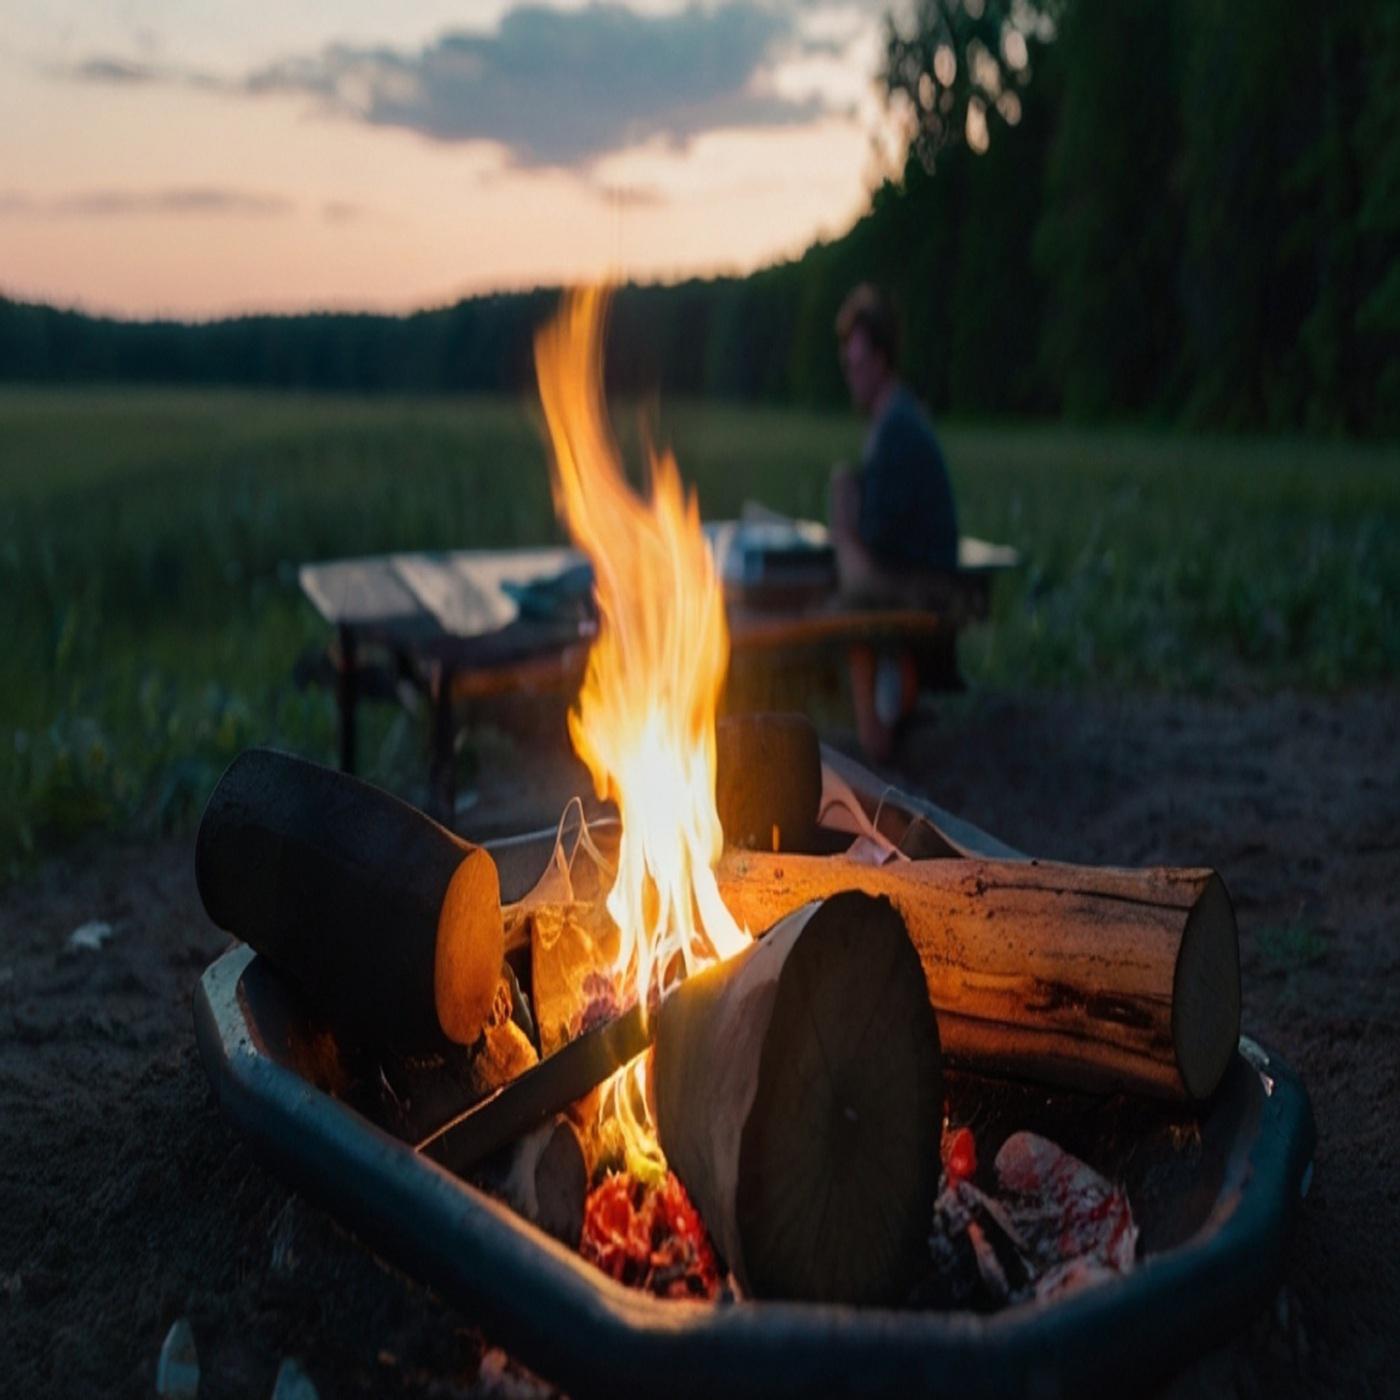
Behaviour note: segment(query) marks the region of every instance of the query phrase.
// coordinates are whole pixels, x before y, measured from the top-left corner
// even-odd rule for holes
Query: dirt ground
[[[150,1395],[161,1341],[174,1320],[187,1317],[197,1341],[205,1396],[268,1396],[281,1358],[298,1357],[322,1394],[519,1395],[540,1390],[456,1312],[361,1249],[350,1236],[263,1171],[217,1113],[194,1048],[189,997],[200,972],[227,942],[204,918],[193,888],[189,843],[106,844],[74,853],[0,896],[0,1392],[13,1396]],[[1029,852],[1088,862],[1210,864],[1222,871],[1236,900],[1243,942],[1246,1030],[1289,1058],[1309,1086],[1320,1133],[1316,1173],[1273,1308],[1233,1344],[1194,1364],[1170,1386],[1171,1396],[1400,1395],[1400,1126],[1400,689],[1323,699],[1297,696],[1226,700],[972,696],[947,703],[905,743],[897,778]],[[471,834],[551,820],[563,791],[538,751],[529,761],[500,752],[462,826]],[[110,922],[113,935],[99,950],[70,949],[69,934],[91,919]]]

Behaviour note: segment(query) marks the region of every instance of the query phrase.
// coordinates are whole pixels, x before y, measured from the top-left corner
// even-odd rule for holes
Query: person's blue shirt
[[[861,477],[859,533],[867,548],[880,564],[892,570],[949,570],[956,567],[958,538],[955,504],[943,454],[928,420],[908,389],[899,384],[891,393],[867,439]]]

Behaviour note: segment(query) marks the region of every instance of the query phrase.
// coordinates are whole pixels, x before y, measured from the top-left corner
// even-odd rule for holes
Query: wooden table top
[[[562,664],[571,671],[591,640],[593,625],[589,620],[525,618],[507,588],[551,578],[584,560],[577,551],[563,547],[543,546],[523,549],[401,553],[308,564],[299,569],[299,585],[326,622],[427,662],[457,671],[543,667],[553,676]],[[741,591],[732,590],[728,610],[732,644],[738,649],[849,640],[883,634],[916,635],[937,631],[944,621],[934,612],[912,608],[852,606],[825,584],[784,591],[782,604],[757,605]],[[958,578],[978,579],[1016,567],[1020,559],[1014,549],[966,537],[960,541]],[[736,522],[706,526],[722,562]],[[806,543],[819,544],[826,535],[814,522],[794,522]]]

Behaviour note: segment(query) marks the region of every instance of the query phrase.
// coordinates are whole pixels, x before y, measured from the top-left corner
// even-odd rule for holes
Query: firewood
[[[502,974],[485,1026],[473,1047],[473,1053],[467,1067],[468,1083],[473,1093],[480,1097],[498,1090],[538,1064],[539,1056],[530,1038],[514,1018],[513,996],[511,980]]]
[[[652,1084],[659,1136],[669,1164],[686,1187],[741,1287],[752,1296],[862,1303],[898,1302],[920,1270],[937,1185],[942,1079],[938,1026],[925,991],[920,964],[900,917],[889,901],[851,892],[799,909],[743,953],[691,977],[657,1012]]]
[[[816,730],[803,714],[785,714],[740,714],[719,719],[716,732],[716,803],[727,846],[759,850],[813,850],[822,791],[822,759]]]
[[[470,1171],[491,1155],[588,1096],[611,1075],[649,1047],[655,1020],[647,1020],[637,1005],[583,1031],[576,1038],[437,1127],[417,1144],[417,1150],[460,1175]]]
[[[586,1160],[579,1134],[567,1117],[557,1116],[519,1138],[482,1167],[480,1174],[483,1186],[504,1198],[517,1212],[563,1243],[576,1248],[581,1234],[588,1179]]]
[[[483,1030],[501,974],[503,938],[498,875],[490,854],[456,836],[411,806],[360,780],[313,763],[267,749],[250,749],[232,763],[208,801],[196,842],[196,881],[207,912],[217,925],[248,943],[296,982],[333,1022],[365,1038],[408,1051],[441,1045],[443,1037],[469,1045]]]
[[[1078,1089],[1136,1091],[1177,1100],[1200,1101],[1216,1090],[1235,1049],[1239,1036],[1240,986],[1237,931],[1231,902],[1221,877],[1206,869],[1119,870],[1030,861],[931,860],[872,867],[841,859],[727,852],[717,871],[722,898],[739,922],[758,929],[815,899],[853,888],[890,898],[903,917],[919,954],[949,1062]]]

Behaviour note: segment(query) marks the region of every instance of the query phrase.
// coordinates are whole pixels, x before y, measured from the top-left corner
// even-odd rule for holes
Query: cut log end
[[[722,718],[717,725],[716,804],[727,845],[756,850],[811,850],[815,841],[822,790],[822,765],[818,736],[811,722],[802,714],[746,714]]]
[[[450,1039],[469,1044],[480,1033],[498,981],[504,942],[499,887],[491,857],[392,795],[345,774],[273,749],[249,749],[230,765],[209,798],[195,843],[196,884],[206,909],[217,925],[244,940],[295,982],[340,1033],[405,1054],[439,1053]]]
[[[482,1184],[505,1199],[516,1211],[551,1236],[576,1249],[581,1235],[588,1180],[586,1159],[578,1133],[568,1119],[559,1115],[524,1135],[500,1153],[481,1171]]]
[[[448,886],[438,920],[434,973],[435,1006],[443,1033],[460,1044],[469,1044],[477,1038],[490,1013],[504,954],[503,924],[499,914],[500,902],[499,879],[494,861],[485,851],[472,848],[458,866]]]
[[[942,1075],[937,1023],[927,996],[922,968],[899,914],[888,901],[852,891],[800,909],[779,923],[752,949],[691,979],[658,1014],[654,1085],[661,1144],[743,1288],[754,1296],[874,1304],[896,1302],[905,1294],[920,1266],[937,1184]]]
[[[1220,1083],[1239,1042],[1241,1010],[1241,983],[1235,914],[1226,886],[1218,874],[1211,874],[1188,916],[1175,969],[1172,1006],[1172,1031],[1180,1076],[1188,1097],[1194,1101],[1208,1097]]]
[[[920,1268],[937,1184],[942,1078],[937,1023],[927,997],[920,963],[902,920],[888,900],[847,893],[827,900],[812,917],[783,968],[760,1068],[754,1107],[741,1147],[737,1208],[750,1281],[756,1292],[776,1296],[844,1302],[895,1302],[902,1296]]]

